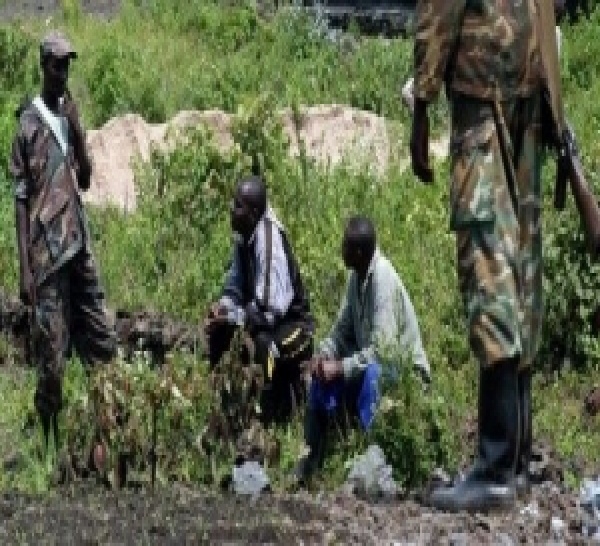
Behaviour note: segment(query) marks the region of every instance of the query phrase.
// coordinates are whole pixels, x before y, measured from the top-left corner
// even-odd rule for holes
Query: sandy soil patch
[[[166,124],[149,124],[140,115],[130,114],[110,120],[102,128],[88,131],[88,140],[95,167],[91,188],[84,197],[87,202],[100,205],[109,203],[127,212],[136,208],[136,194],[134,180],[134,165],[137,160],[147,161],[152,146],[165,147],[173,140],[169,137],[184,128],[205,124],[213,133],[219,146],[225,148],[231,145],[231,116],[221,111],[182,111]],[[290,153],[297,156],[299,152],[299,141],[303,141],[308,156],[324,166],[335,166],[344,160],[357,167],[369,167],[376,176],[384,173],[394,155],[404,155],[409,150],[399,152],[392,147],[404,146],[401,142],[391,141],[389,127],[385,119],[369,112],[334,104],[306,107],[301,110],[299,131],[294,125],[291,109],[281,111],[281,119],[286,133],[290,141]],[[447,150],[447,140],[432,143],[433,156],[444,156]],[[403,160],[400,164],[405,168],[409,161]]]

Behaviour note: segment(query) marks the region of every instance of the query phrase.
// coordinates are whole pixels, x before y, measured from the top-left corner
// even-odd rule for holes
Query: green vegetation
[[[274,208],[287,226],[309,290],[321,337],[334,319],[346,276],[339,253],[341,230],[348,215],[357,211],[372,215],[379,230],[379,244],[398,269],[415,305],[435,381],[424,397],[410,373],[387,393],[386,414],[367,439],[352,433],[328,461],[325,481],[329,486],[344,480],[344,461],[374,439],[394,463],[398,479],[409,485],[421,484],[433,466],[454,467],[472,453],[466,428],[475,414],[475,363],[469,353],[456,280],[454,238],[447,225],[447,163],[436,164],[436,184],[425,188],[395,160],[382,178],[343,166],[326,170],[303,157],[291,159],[275,113],[278,107],[338,102],[387,116],[398,135],[396,157],[407,154],[408,117],[399,100],[399,89],[411,71],[411,43],[400,40],[364,39],[352,36],[330,36],[323,25],[291,9],[263,17],[249,4],[233,7],[197,0],[183,4],[166,1],[126,2],[120,17],[107,22],[83,16],[76,1],[62,2],[64,17],[57,22],[68,31],[80,53],[72,74],[72,93],[80,99],[87,126],[97,127],[114,115],[136,110],[150,121],[163,121],[181,109],[221,108],[236,113],[233,150],[220,152],[205,129],[193,130],[171,153],[154,152],[150,162],[137,173],[140,196],[137,212],[125,216],[115,210],[90,210],[93,242],[112,307],[152,308],[198,322],[218,292],[230,251],[230,235],[226,211],[236,176],[258,163],[266,175]],[[558,214],[551,208],[554,168],[550,161],[544,170],[545,206],[545,297],[548,314],[535,389],[535,431],[552,442],[562,455],[598,467],[599,424],[582,416],[582,395],[592,383],[600,363],[599,335],[592,332],[590,319],[599,304],[599,269],[584,256],[582,237],[572,200],[566,213]],[[196,438],[204,426],[211,395],[206,386],[206,366],[198,354],[173,358],[165,373],[166,383],[140,361],[109,378],[117,393],[137,385],[139,395],[124,399],[137,429],[115,440],[141,451],[148,449],[151,398],[163,400],[159,417],[159,476],[212,483],[216,475],[197,450]],[[43,24],[28,20],[20,26],[0,27],[0,98],[0,285],[14,291],[17,283],[12,192],[6,163],[15,126],[14,110],[26,92],[34,93],[37,85],[37,44]],[[591,182],[599,194],[597,136],[600,125],[600,108],[597,104],[600,12],[590,21],[564,30],[565,97],[582,146]],[[40,491],[48,487],[47,476],[36,463],[37,437],[21,430],[32,405],[33,372],[26,370],[0,376],[0,391],[6,407],[0,422],[2,446],[23,446],[25,465],[17,471],[0,475],[0,485]],[[85,446],[93,433],[89,418],[94,395],[76,359],[70,364],[66,382],[70,410],[62,423],[74,445]],[[274,431],[282,446],[279,464],[271,471],[281,485],[301,449],[301,425],[298,419],[287,429]],[[445,132],[445,104],[441,99],[434,110],[434,134]],[[556,371],[567,357],[576,371],[564,375]],[[104,404],[116,404],[116,399],[104,395]]]

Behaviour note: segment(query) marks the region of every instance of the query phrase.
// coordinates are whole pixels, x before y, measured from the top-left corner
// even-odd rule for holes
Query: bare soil
[[[509,513],[500,515],[440,514],[411,500],[371,504],[343,494],[283,494],[267,493],[255,498],[213,493],[176,485],[149,491],[107,492],[85,483],[40,497],[5,492],[0,498],[0,541],[4,544],[168,544],[203,543],[288,544],[500,544],[585,543],[576,498],[568,494],[561,494],[556,486],[549,484],[535,489],[530,500]],[[558,518],[562,524],[552,522],[552,518]]]
[[[219,147],[225,149],[232,145],[231,130],[231,116],[223,111],[215,110],[206,112],[190,111],[181,112],[166,124],[149,124],[140,115],[132,114],[112,119],[99,129],[88,131],[88,141],[95,168],[91,186],[85,197],[87,202],[98,204],[110,203],[121,209],[129,211],[134,209],[136,204],[136,193],[134,181],[134,161],[147,161],[152,147],[166,148],[172,140],[183,128],[204,125],[210,129]],[[290,141],[290,153],[296,156],[299,152],[298,134],[304,143],[307,155],[321,164],[334,166],[345,159],[352,160],[355,166],[372,166],[376,173],[382,173],[388,165],[390,153],[390,141],[385,120],[373,114],[338,105],[323,105],[303,108],[299,130],[295,129],[289,109],[282,111],[281,118],[285,132]]]
[[[10,20],[21,17],[33,15],[46,18],[52,15],[61,8],[60,0],[2,0],[0,3],[0,20]],[[106,17],[114,15],[119,9],[121,4],[121,0],[80,0],[80,5],[85,13]]]
[[[201,111],[182,111],[166,124],[149,124],[138,114],[130,114],[110,120],[98,130],[88,130],[88,142],[94,163],[94,172],[90,189],[83,198],[88,202],[100,205],[109,203],[122,210],[131,211],[136,207],[136,190],[134,180],[134,168],[136,161],[147,161],[152,147],[167,148],[175,136],[185,128],[204,125],[210,129],[219,147],[225,150],[232,145],[231,131],[231,116],[219,110]],[[280,114],[285,134],[289,138],[291,155],[299,155],[299,140],[303,142],[307,156],[323,166],[334,166],[344,162],[351,167],[370,169],[375,176],[384,174],[393,156],[409,154],[406,143],[395,141],[390,135],[390,128],[385,119],[372,113],[336,104],[305,107],[301,109],[300,127],[295,128],[290,109],[281,110]],[[432,154],[437,157],[445,157],[448,147],[447,139],[442,139],[432,143]],[[400,162],[404,169],[409,165],[407,159]]]

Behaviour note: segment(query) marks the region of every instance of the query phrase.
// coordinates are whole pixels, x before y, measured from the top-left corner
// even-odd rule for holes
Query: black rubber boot
[[[295,471],[295,478],[298,484],[302,486],[306,485],[316,470],[321,469],[324,461],[326,439],[327,423],[327,417],[323,413],[311,408],[307,406],[306,410],[304,431],[305,441],[309,449],[309,453],[298,462]]]
[[[531,370],[526,370],[519,373],[518,379],[519,385],[519,406],[521,429],[519,448],[516,469],[516,485],[517,495],[520,499],[530,494],[531,490],[531,485],[529,471],[532,449],[532,414],[531,391]]]
[[[515,469],[520,436],[517,359],[509,359],[496,363],[491,369],[482,369],[480,373],[479,398],[479,437],[478,458],[464,480],[453,486],[434,490],[430,498],[430,503],[433,507],[447,511],[477,511],[484,512],[495,509],[507,509],[513,507],[516,500]]]
[[[44,440],[44,444],[43,455],[45,457],[48,455],[49,447],[50,428],[52,419],[52,416],[46,412],[39,411],[40,421],[41,421]]]
[[[58,454],[59,446],[59,438],[58,415],[62,407],[62,390],[60,381],[53,377],[49,377],[40,379],[34,396],[34,404],[41,421],[44,438],[44,456],[47,456],[49,452],[50,436],[51,428],[53,433],[55,450]]]

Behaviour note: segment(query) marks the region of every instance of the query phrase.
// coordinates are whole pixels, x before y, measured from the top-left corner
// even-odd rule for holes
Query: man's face
[[[255,224],[253,212],[250,206],[244,201],[243,197],[237,191],[231,203],[230,216],[231,227],[233,231],[238,233],[246,239],[251,235]]]
[[[356,270],[360,264],[362,260],[362,255],[358,249],[347,236],[344,236],[342,244],[342,255],[344,263],[347,269]]]
[[[70,59],[68,56],[62,57],[47,56],[42,63],[42,67],[45,87],[57,97],[63,96],[66,90],[69,72]]]

